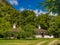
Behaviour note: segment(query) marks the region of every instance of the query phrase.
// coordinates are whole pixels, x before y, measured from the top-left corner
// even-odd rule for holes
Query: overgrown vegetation
[[[11,39],[11,38],[15,39],[19,39],[24,38],[24,39],[29,38],[34,38],[35,32],[35,31],[38,27],[40,25],[42,29],[44,29],[48,31],[49,33],[47,34],[52,35],[54,35],[56,37],[60,37],[60,16],[59,15],[55,16],[49,16],[49,14],[41,14],[37,16],[36,15],[34,12],[34,11],[29,10],[25,10],[21,12],[16,11],[13,7],[12,9],[12,6],[7,4],[8,3],[4,4],[6,3],[0,3],[0,38]],[[13,29],[13,24],[16,24],[16,29]]]
[[[51,40],[51,39],[43,39],[41,38],[41,39],[35,39],[35,40],[24,40],[22,39],[22,40],[0,40],[0,45],[36,45],[42,41],[47,41],[47,40]],[[53,40],[53,39],[52,40]]]
[[[40,45],[47,45],[52,41],[56,39],[49,39],[45,38],[47,39],[42,38],[41,39],[29,40],[22,40],[24,39],[20,40],[0,40],[0,45],[36,45],[41,42],[43,41],[47,41],[44,43]]]

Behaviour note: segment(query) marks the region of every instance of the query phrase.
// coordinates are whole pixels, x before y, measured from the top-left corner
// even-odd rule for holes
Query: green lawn
[[[49,39],[44,43],[42,45],[48,45],[50,42],[52,42],[53,40],[60,40],[60,38],[53,38],[53,39]],[[57,44],[58,42],[56,42]],[[60,41],[59,42],[60,42]],[[60,43],[59,44],[60,44]]]
[[[40,42],[43,41],[48,41],[44,44],[41,45],[47,45],[47,43],[55,39],[36,39],[34,40],[0,40],[0,45],[35,45]]]
[[[56,39],[47,39],[47,41],[41,45],[49,45],[47,44],[54,40]]]

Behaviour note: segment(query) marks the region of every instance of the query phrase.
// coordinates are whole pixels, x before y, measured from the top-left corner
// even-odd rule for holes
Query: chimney
[[[41,26],[39,24],[38,29],[41,29]]]
[[[13,29],[16,29],[16,24],[14,22],[13,27]]]

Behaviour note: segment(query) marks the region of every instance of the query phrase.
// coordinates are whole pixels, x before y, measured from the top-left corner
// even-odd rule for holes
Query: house
[[[44,29],[43,29],[39,26],[37,30],[36,28],[36,33],[35,37],[38,38],[53,38],[55,36],[51,35],[48,35],[48,31]]]

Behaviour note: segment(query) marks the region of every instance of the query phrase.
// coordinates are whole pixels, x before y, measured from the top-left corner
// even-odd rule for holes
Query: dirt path
[[[52,41],[47,45],[54,45],[54,43],[58,41],[57,39]]]
[[[44,41],[37,43],[37,45],[40,45],[46,42],[47,41]]]

